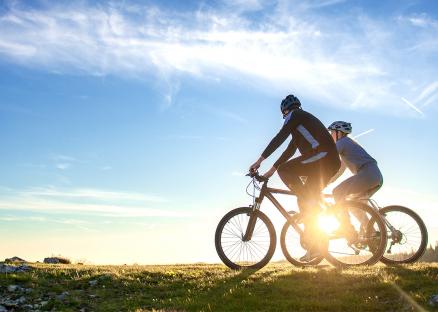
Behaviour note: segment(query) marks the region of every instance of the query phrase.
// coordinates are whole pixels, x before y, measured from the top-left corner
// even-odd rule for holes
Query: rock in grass
[[[48,301],[41,301],[40,304],[42,307],[46,306],[48,303]]]
[[[25,272],[31,270],[31,267],[30,267],[26,265],[21,265],[17,266],[11,265],[0,264],[0,273],[14,273]]]
[[[437,295],[433,295],[430,299],[428,303],[430,303],[428,304],[434,307],[438,307],[438,293]]]
[[[5,306],[1,305],[0,306],[0,312],[7,312],[8,311]]]
[[[16,300],[17,305],[18,304],[22,304],[26,302],[26,298],[23,296],[19,298],[17,299]]]
[[[67,297],[69,294],[69,292],[68,291],[64,291],[64,292],[57,296],[57,299],[61,301],[64,301]]]
[[[20,287],[17,285],[9,285],[7,289],[8,289],[9,292],[14,292],[18,290],[19,290]]]
[[[9,263],[22,263],[27,262],[23,259],[15,256],[14,257],[8,258],[6,258],[4,262]]]
[[[63,257],[46,257],[48,258],[44,258],[43,262],[45,263],[52,264],[69,264],[72,262],[68,259]]]
[[[11,273],[15,272],[15,266],[13,266],[1,264],[0,267],[0,273]]]

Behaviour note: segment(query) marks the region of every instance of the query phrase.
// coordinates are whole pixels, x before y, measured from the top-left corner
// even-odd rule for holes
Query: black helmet
[[[283,99],[280,106],[281,111],[283,114],[286,110],[290,110],[293,108],[301,108],[301,104],[298,98],[295,96],[291,94],[290,94]]]

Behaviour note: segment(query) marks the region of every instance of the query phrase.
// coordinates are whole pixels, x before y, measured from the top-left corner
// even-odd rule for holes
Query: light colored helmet
[[[346,134],[350,134],[352,131],[352,124],[344,121],[334,121],[328,128],[329,130],[333,130],[340,131]]]

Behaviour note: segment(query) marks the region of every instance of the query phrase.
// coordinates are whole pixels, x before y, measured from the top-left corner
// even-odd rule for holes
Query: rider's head
[[[283,118],[285,118],[288,113],[292,110],[301,108],[301,104],[298,98],[295,96],[291,94],[290,94],[283,99],[280,106],[281,111],[283,115]]]
[[[339,139],[345,136],[346,136],[352,132],[352,124],[344,121],[334,121],[328,128],[335,142]]]

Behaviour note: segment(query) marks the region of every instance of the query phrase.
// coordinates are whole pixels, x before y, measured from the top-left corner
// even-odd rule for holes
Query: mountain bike
[[[274,254],[276,246],[276,234],[274,226],[266,214],[260,211],[261,205],[265,197],[269,199],[286,220],[280,236],[280,242],[283,253],[288,261],[297,266],[313,265],[318,263],[324,258],[335,266],[341,267],[365,264],[371,265],[379,261],[385,250],[387,239],[387,234],[383,220],[374,209],[360,202],[347,201],[344,207],[347,211],[355,209],[362,212],[369,220],[365,226],[351,215],[351,222],[357,232],[355,239],[335,232],[328,229],[325,233],[314,237],[322,256],[305,263],[299,259],[307,252],[301,245],[300,239],[304,229],[302,213],[291,211],[286,211],[273,194],[280,194],[296,196],[293,191],[268,187],[268,180],[256,172],[248,174],[253,180],[247,185],[247,192],[253,199],[252,205],[231,210],[220,220],[215,233],[215,246],[218,254],[223,263],[232,269],[260,269],[268,263]],[[320,214],[320,220],[336,219],[332,209],[324,207],[324,212]],[[248,193],[248,189],[252,183],[253,187],[252,194]],[[260,191],[257,197],[255,191]]]

